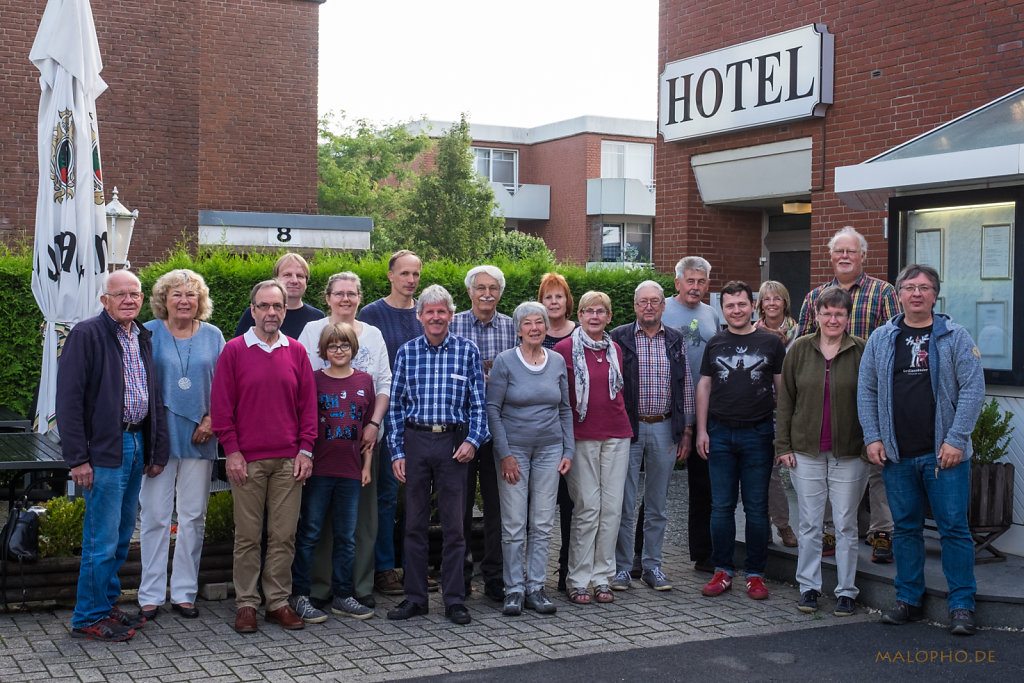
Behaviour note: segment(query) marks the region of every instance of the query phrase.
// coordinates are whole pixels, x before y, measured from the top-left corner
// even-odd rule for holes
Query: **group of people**
[[[940,282],[926,266],[907,266],[894,287],[863,274],[866,241],[846,227],[828,244],[837,278],[807,295],[797,324],[784,286],[770,281],[761,287],[754,325],[754,294],[744,282],[730,281],[720,292],[725,328],[706,302],[712,266],[702,257],[685,257],[676,266],[675,297],[648,279],[634,291],[635,322],[609,329],[613,303],[602,291],[585,292],[576,307],[567,281],[555,272],[543,276],[536,300],[519,303],[511,317],[496,310],[505,290],[505,275],[493,265],[476,266],[464,278],[472,308],[456,314],[452,294],[436,283],[419,291],[421,259],[404,249],[388,263],[389,295],[362,308],[362,283],[351,271],[330,276],[324,292],[327,314],[303,301],[310,269],[298,253],[281,256],[271,279],[256,284],[232,340],[207,323],[213,304],[203,278],[190,270],[168,271],[152,288],[153,320],[140,327],[141,284],[128,270],[105,276],[100,315],[74,326],[59,365],[57,419],[73,481],[86,498],[81,571],[71,634],[98,640],[127,640],[167,602],[170,526],[178,515],[170,579],[170,606],[184,618],[196,618],[199,563],[213,464],[221,447],[234,500],[235,631],[258,631],[258,607],[265,602],[264,620],[292,630],[327,620],[327,611],[361,620],[374,616],[374,592],[405,597],[386,617],[399,621],[428,613],[428,592],[439,586],[428,574],[428,525],[435,508],[442,530],[440,585],[446,618],[467,625],[474,555],[468,549],[478,483],[483,510],[482,590],[509,616],[557,611],[545,587],[556,505],[562,513],[558,585],[571,604],[609,603],[636,578],[657,592],[673,588],[662,563],[670,476],[678,461],[688,463],[689,551],[696,570],[713,573],[702,594],[714,597],[732,588],[736,504],[741,497],[746,517],[746,589],[754,600],[769,597],[763,579],[771,530],[768,504],[773,465],[788,467],[798,499],[800,610],[815,611],[821,594],[821,555],[834,519],[838,616],[854,613],[858,507],[873,468],[889,491],[868,497],[873,517],[890,520],[872,531],[877,551],[895,550],[898,600],[882,621],[898,624],[920,617],[923,586],[922,500],[943,496],[935,514],[942,540],[954,633],[973,633],[974,585],[965,517],[971,433],[985,391],[980,363],[967,331],[932,310]],[[137,615],[118,609],[118,570],[126,556],[140,506],[143,570]],[[788,506],[783,497],[770,519],[788,530]],[[397,515],[399,482],[404,483],[404,514]]]

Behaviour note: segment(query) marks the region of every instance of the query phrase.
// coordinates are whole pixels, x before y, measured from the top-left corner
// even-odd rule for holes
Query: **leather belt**
[[[411,429],[421,431],[437,433],[452,432],[463,426],[461,423],[447,423],[427,425],[418,424],[411,421],[406,421],[406,426]]]
[[[122,423],[122,431],[132,433],[140,431],[143,429],[144,421],[143,421],[133,423],[125,422]]]
[[[666,413],[661,415],[647,416],[638,416],[638,420],[645,423],[652,424],[660,423],[667,420],[671,419],[671,413]]]

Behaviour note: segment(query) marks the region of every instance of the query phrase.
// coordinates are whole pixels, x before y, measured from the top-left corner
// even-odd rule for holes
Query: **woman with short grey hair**
[[[513,323],[522,344],[497,355],[489,376],[487,390],[487,410],[495,457],[499,465],[498,480],[502,528],[503,574],[505,597],[503,612],[506,616],[519,616],[524,606],[541,614],[553,614],[557,609],[544,590],[549,544],[553,525],[559,475],[569,471],[574,453],[574,441],[567,372],[564,358],[542,347],[549,321],[545,307],[538,302],[523,302],[513,312]]]

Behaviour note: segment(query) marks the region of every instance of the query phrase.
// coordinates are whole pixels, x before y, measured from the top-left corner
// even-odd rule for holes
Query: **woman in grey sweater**
[[[503,615],[518,616],[524,606],[545,615],[557,610],[544,591],[549,543],[553,526],[559,475],[570,469],[574,452],[574,441],[566,366],[562,357],[543,348],[548,322],[547,310],[538,302],[524,302],[514,310],[513,321],[522,345],[503,352],[496,357],[488,379],[487,396],[488,423],[493,439],[494,456],[498,461],[499,492],[501,508],[505,598]]]

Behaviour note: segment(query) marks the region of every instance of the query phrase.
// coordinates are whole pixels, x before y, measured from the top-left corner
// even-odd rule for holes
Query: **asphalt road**
[[[911,624],[899,627],[863,622],[768,635],[727,638],[590,655],[418,679],[424,681],[466,682],[547,680],[568,683],[591,683],[609,681],[788,681],[799,680],[832,681],[868,680],[927,681],[1024,680],[1024,634],[1019,632],[984,630],[971,637],[953,637],[942,627],[924,624]]]

